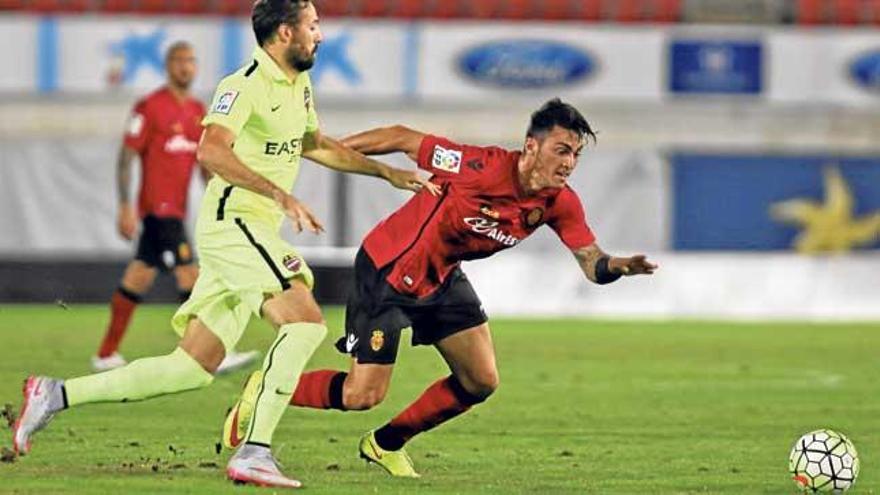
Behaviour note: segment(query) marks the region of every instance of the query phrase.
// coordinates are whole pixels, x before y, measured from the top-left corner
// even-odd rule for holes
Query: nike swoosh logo
[[[374,454],[378,460],[381,460],[383,456],[382,455],[377,449],[375,445],[371,442],[369,442],[369,445]]]
[[[281,388],[276,388],[276,390],[275,392],[277,395],[290,396],[294,393],[292,392],[286,392],[280,389]]]
[[[243,437],[238,436],[239,424],[239,408],[236,406],[232,422],[232,426],[230,429],[230,445],[236,447],[240,444],[243,439]]]
[[[274,112],[278,110],[281,106],[280,104],[276,106],[271,108],[271,112]]]

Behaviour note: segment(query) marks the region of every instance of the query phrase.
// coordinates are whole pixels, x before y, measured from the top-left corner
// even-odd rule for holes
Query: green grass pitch
[[[629,493],[797,493],[787,473],[788,451],[800,434],[825,426],[846,432],[859,450],[863,468],[853,493],[872,493],[880,489],[876,458],[880,455],[880,328],[875,324],[741,324],[694,322],[613,322],[582,320],[496,320],[492,322],[501,376],[501,389],[486,403],[434,431],[416,438],[408,448],[424,478],[420,480],[395,480],[356,458],[356,441],[363,432],[384,422],[447,370],[434,349],[402,347],[388,399],[373,411],[344,413],[289,408],[275,436],[275,449],[287,472],[303,480],[309,493]],[[229,454],[214,452],[224,413],[236,396],[246,372],[219,378],[207,389],[138,403],[94,405],[63,413],[36,438],[31,456],[0,464],[0,493],[262,493],[266,491],[230,486],[222,471]],[[19,407],[21,382],[28,372],[70,377],[86,373],[107,319],[104,306],[0,306],[0,403]],[[122,351],[129,359],[171,351],[176,340],[168,325],[173,306],[147,306],[139,309]],[[342,324],[342,311],[327,309],[331,336],[308,367],[346,368],[348,360],[331,348]],[[257,321],[248,331],[240,348],[265,350],[273,338],[268,326]],[[11,446],[8,429],[0,445]]]

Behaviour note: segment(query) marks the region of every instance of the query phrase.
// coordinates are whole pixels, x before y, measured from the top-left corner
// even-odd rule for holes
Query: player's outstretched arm
[[[376,128],[349,136],[342,140],[342,144],[366,155],[376,155],[400,152],[406,153],[410,159],[417,162],[419,149],[425,134],[402,125],[396,125],[387,127]]]
[[[236,138],[232,131],[218,124],[209,124],[203,134],[197,152],[197,161],[212,173],[216,174],[234,186],[241,187],[275,200],[284,213],[291,219],[295,230],[299,233],[305,228],[315,233],[323,232],[324,228],[308,207],[264,177],[246,166],[235,154],[231,148]]]
[[[597,244],[593,243],[589,246],[573,250],[572,251],[586,277],[593,282],[599,284],[607,284],[615,281],[622,276],[629,276],[642,274],[651,275],[659,266],[648,261],[645,255],[640,254],[629,257],[612,257],[602,251]]]
[[[362,153],[316,131],[305,135],[303,147],[303,156],[320,164],[338,171],[379,177],[383,178],[396,187],[417,192],[426,187],[434,195],[439,195],[439,187],[420,176],[417,172],[393,168],[367,157]]]

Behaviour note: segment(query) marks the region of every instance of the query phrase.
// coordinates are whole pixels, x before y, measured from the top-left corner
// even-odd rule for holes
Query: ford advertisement
[[[561,42],[544,40],[529,40],[524,39],[487,42],[465,50],[457,60],[459,72],[467,78],[476,82],[494,87],[518,89],[535,89],[564,86],[584,81],[596,72],[597,64],[594,58],[584,50]]]

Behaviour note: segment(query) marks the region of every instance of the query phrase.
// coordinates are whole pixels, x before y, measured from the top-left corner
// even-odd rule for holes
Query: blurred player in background
[[[202,132],[201,121],[205,114],[204,105],[190,94],[190,87],[196,75],[196,55],[188,42],[178,41],[170,46],[166,53],[167,84],[141,100],[134,106],[117,160],[117,179],[119,206],[118,229],[121,236],[130,241],[136,237],[139,219],[142,227],[135,257],[128,265],[118,288],[111,298],[111,319],[97,354],[91,359],[94,371],[105,371],[127,364],[118,349],[135,309],[152,286],[158,272],[172,271],[176,280],[180,302],[188,299],[198,274],[191,247],[184,229],[188,192],[196,161],[197,144]],[[246,365],[257,357],[257,352],[228,354],[217,372],[226,372]],[[135,157],[141,158],[141,184],[137,208],[132,205],[130,191],[131,173]],[[200,168],[206,183],[211,174]]]
[[[202,202],[195,234],[202,268],[190,298],[179,308],[171,323],[182,339],[171,354],[138,360],[112,371],[66,380],[31,375],[25,382],[23,408],[14,427],[14,448],[22,455],[30,450],[32,436],[64,409],[99,402],[127,402],[209,386],[223,357],[235,347],[253,315],[265,318],[278,332],[264,359],[246,439],[227,465],[227,476],[235,482],[286,488],[298,488],[302,483],[282,473],[271,450],[272,435],[290,401],[303,368],[326,334],[325,321],[312,293],[313,275],[305,261],[279,234],[283,219],[289,218],[298,232],[306,229],[318,233],[324,229],[309,209],[290,194],[298,174],[301,155],[335,170],[381,177],[396,187],[414,191],[439,191],[414,171],[394,169],[366,157],[321,134],[308,70],[312,67],[322,38],[316,8],[307,0],[258,0],[253,6],[252,23],[258,45],[253,52],[253,60],[219,83],[198,149],[199,161],[214,173]]]
[[[588,226],[580,199],[566,183],[587,140],[596,136],[586,120],[575,108],[554,98],[532,115],[523,151],[464,145],[399,126],[372,130],[347,138],[342,142],[367,155],[404,152],[423,169],[434,174],[432,181],[442,189],[439,198],[422,191],[374,228],[366,237],[355,260],[355,287],[346,307],[346,336],[337,341],[337,349],[354,357],[349,373],[324,369],[303,374],[292,400],[292,405],[319,409],[366,410],[380,404],[388,390],[402,329],[411,328],[413,345],[435,345],[453,374],[434,383],[411,405],[385,425],[364,435],[359,444],[360,455],[395,476],[418,477],[411,460],[402,446],[413,437],[461,414],[490,397],[499,384],[490,330],[480,300],[460,267],[460,262],[484,258],[518,244],[542,225],[549,225],[574,255],[586,278],[601,285],[613,282],[624,275],[651,274],[657,268],[642,255],[623,258],[606,255],[596,243],[594,235]],[[259,373],[255,371],[224,425],[224,443],[229,447],[245,435]]]

